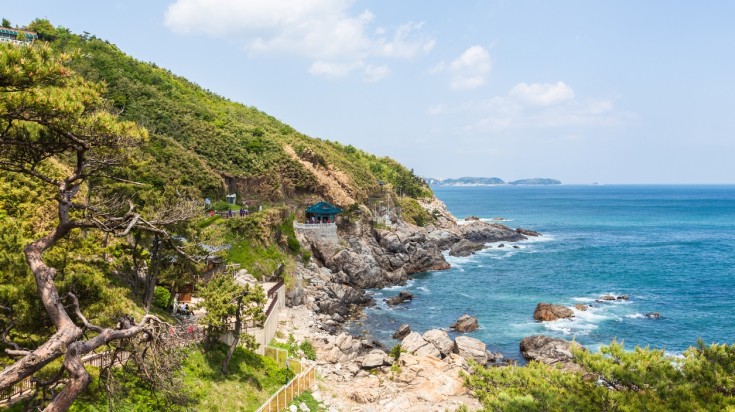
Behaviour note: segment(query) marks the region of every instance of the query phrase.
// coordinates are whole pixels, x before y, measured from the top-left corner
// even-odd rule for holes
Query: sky
[[[86,31],[111,42],[138,60],[152,62],[232,100],[253,106],[311,136],[350,144],[377,155],[393,157],[424,177],[443,178],[467,176],[499,177],[508,180],[537,177],[557,178],[566,183],[735,183],[735,2],[663,0],[458,1],[414,0],[187,0],[67,1],[39,0],[3,4],[0,15],[21,26],[40,16],[80,34]]]

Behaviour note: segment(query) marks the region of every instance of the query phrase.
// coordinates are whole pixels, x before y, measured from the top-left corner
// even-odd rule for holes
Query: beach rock
[[[402,324],[396,331],[392,336],[394,338],[392,339],[401,340],[411,332],[411,327],[407,324]]]
[[[386,301],[388,305],[393,306],[403,303],[407,301],[411,301],[414,297],[412,293],[409,292],[404,290],[405,291],[401,291],[398,295],[384,300]]]
[[[379,349],[374,349],[367,354],[363,359],[361,364],[363,369],[371,369],[385,365],[384,364],[385,356],[385,352]]]
[[[579,303],[574,305],[575,309],[576,309],[580,311],[586,311],[588,308],[588,306],[583,304],[579,304]]]
[[[574,312],[570,309],[564,306],[546,303],[539,303],[536,308],[533,316],[535,320],[542,321],[553,321],[558,319],[569,318],[574,317]]]
[[[469,216],[464,219],[466,221],[479,221],[480,219],[479,217],[475,216]]]
[[[504,248],[505,246],[506,245],[502,243],[497,246],[499,248]]]
[[[575,342],[568,341],[558,338],[554,338],[543,335],[534,335],[523,338],[520,343],[520,350],[525,359],[529,360],[533,360],[550,365],[555,364],[561,364],[565,370],[575,370],[580,367],[573,363],[573,356],[571,350],[573,346],[577,348],[583,347]]]
[[[437,329],[433,329],[426,332],[421,336],[426,341],[432,344],[435,348],[439,350],[440,354],[444,357],[452,353],[454,347],[454,343],[447,333],[441,330]]]
[[[616,297],[612,295],[603,295],[598,298],[599,301],[612,301],[616,300]]]
[[[458,336],[455,340],[456,353],[467,360],[473,360],[483,366],[488,360],[486,352],[486,345],[481,340],[466,336]]]
[[[662,315],[658,312],[649,312],[651,313],[646,313],[644,316],[649,319],[659,319],[661,316]]]
[[[453,256],[464,257],[472,255],[475,252],[483,249],[484,245],[467,239],[462,239],[451,247],[449,251],[449,255]]]
[[[531,230],[518,227],[515,231],[518,233],[526,236],[535,237],[541,236],[541,233]]]
[[[470,332],[476,330],[479,326],[476,318],[471,316],[467,314],[464,314],[457,319],[450,327],[455,330],[459,332]]]
[[[439,358],[441,354],[437,348],[432,344],[423,339],[422,336],[418,332],[412,331],[401,341],[401,349],[418,356],[431,356]]]
[[[625,301],[629,300],[629,295],[625,294],[624,294],[616,297],[616,300],[625,300]]]
[[[512,247],[516,249],[519,249],[521,247],[517,245],[513,245]]]

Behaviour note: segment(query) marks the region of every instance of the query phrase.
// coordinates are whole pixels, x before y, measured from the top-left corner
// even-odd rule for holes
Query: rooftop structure
[[[322,201],[310,206],[306,210],[306,216],[308,221],[311,221],[312,216],[317,222],[323,223],[330,222],[334,222],[336,215],[342,212],[342,209],[335,206],[327,202]]]
[[[5,27],[0,27],[0,42],[19,44],[24,45],[31,44],[39,38],[35,32]]]

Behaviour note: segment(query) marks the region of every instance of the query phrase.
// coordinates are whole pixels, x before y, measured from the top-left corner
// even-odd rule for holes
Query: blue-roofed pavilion
[[[334,222],[336,215],[342,212],[342,209],[335,206],[327,202],[322,201],[310,206],[306,210],[306,217],[309,222],[313,216],[317,221],[325,222],[327,221]]]

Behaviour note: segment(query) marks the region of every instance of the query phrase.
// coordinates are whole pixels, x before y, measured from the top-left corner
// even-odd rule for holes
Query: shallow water
[[[420,332],[433,328],[446,328],[464,312],[478,317],[481,328],[469,335],[485,341],[491,351],[500,351],[510,358],[519,358],[518,343],[523,336],[541,333],[575,340],[592,349],[616,339],[625,341],[627,347],[651,345],[677,354],[702,339],[706,342],[734,343],[735,323],[731,319],[731,308],[735,301],[735,186],[563,186],[434,187],[436,194],[459,219],[472,215],[487,219],[502,217],[508,220],[504,224],[541,231],[544,237],[518,243],[519,249],[510,247],[486,249],[468,258],[447,257],[453,269],[416,275],[407,285],[372,291],[378,304],[365,310],[367,318],[351,325],[350,330],[356,333],[367,331],[390,347],[396,343],[390,336],[400,324],[407,323]],[[574,320],[538,323],[531,318],[538,302],[558,303],[570,306],[576,303],[592,304],[587,312],[576,311]],[[382,300],[403,289],[411,291],[415,296],[414,301],[391,309]],[[604,294],[628,294],[631,300],[600,303],[594,300]],[[649,312],[661,312],[661,319],[647,319],[643,315]]]

